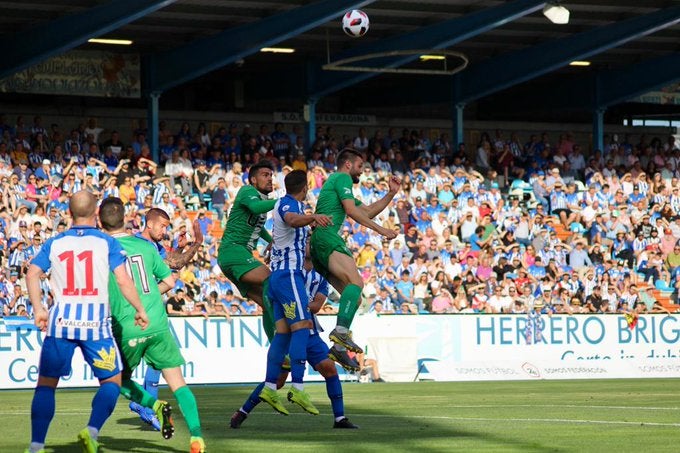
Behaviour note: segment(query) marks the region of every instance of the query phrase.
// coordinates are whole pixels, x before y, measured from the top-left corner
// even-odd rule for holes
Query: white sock
[[[91,438],[96,441],[98,437],[99,430],[93,427],[89,426],[87,426],[87,428]]]
[[[292,383],[292,387],[300,391],[303,391],[304,389],[304,384],[300,383]]]
[[[265,382],[265,387],[269,388],[275,391],[277,390],[276,383]]]
[[[44,443],[31,442],[30,446],[29,447],[29,451],[32,453],[36,453],[40,451],[42,449],[44,449],[45,445]]]
[[[338,422],[346,418],[345,416],[338,416],[340,417],[335,417],[335,421]]]
[[[345,334],[348,332],[348,328],[347,328],[343,326],[337,325],[335,328],[335,329],[338,333]]]

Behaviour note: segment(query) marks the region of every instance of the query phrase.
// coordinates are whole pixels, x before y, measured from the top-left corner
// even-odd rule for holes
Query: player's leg
[[[344,404],[342,388],[335,364],[336,363],[328,358],[329,349],[319,335],[315,334],[310,337],[308,344],[308,360],[311,366],[323,376],[326,382],[326,386],[327,394],[330,400],[334,417],[334,428],[347,429],[354,429],[359,428],[348,420],[344,413]]]
[[[39,366],[40,371],[31,406],[31,441],[28,451],[32,453],[38,452],[44,449],[46,436],[51,422],[55,413],[55,391],[61,376],[68,375],[71,369],[71,360],[76,345],[68,340],[45,337],[40,357]]]
[[[292,386],[288,394],[288,400],[302,407],[306,411],[315,415],[319,412],[311,402],[309,396],[304,390],[304,376],[307,358],[306,354],[309,331],[313,326],[310,313],[307,306],[309,300],[303,271],[278,271],[271,276],[272,284],[270,291],[275,309],[275,316],[277,320],[277,332],[290,331],[290,342],[289,349],[291,368]],[[275,368],[270,370],[268,365],[268,374],[265,388],[270,388],[276,384],[282,361],[277,358],[270,365]]]
[[[227,278],[237,286],[243,297],[247,297],[253,300],[263,308],[263,327],[270,343],[274,335],[274,321],[271,315],[271,305],[268,300],[268,279],[271,273],[268,267],[255,259],[250,251],[244,247],[238,246],[234,246],[229,249],[229,253],[221,253],[218,257],[218,263],[222,271]]]
[[[190,443],[190,453],[201,453],[205,451],[205,443],[202,436],[202,431],[199,413],[195,397],[191,389],[187,386],[182,373],[181,368],[179,366],[172,368],[165,368],[162,370],[163,376],[179,405],[181,411],[184,417],[191,436]]]
[[[265,401],[281,414],[288,415],[289,413],[283,404],[277,391],[277,383],[279,374],[285,357],[289,350],[291,337],[290,330],[286,319],[283,305],[280,300],[285,301],[291,297],[286,295],[291,293],[289,282],[286,278],[282,278],[282,273],[275,273],[270,277],[271,283],[269,291],[272,298],[273,317],[276,321],[276,333],[270,344],[267,355],[267,363],[265,381],[259,396],[260,400]],[[286,288],[290,289],[286,293]]]
[[[144,379],[144,390],[158,400],[158,391],[161,372],[149,366],[146,371]],[[148,407],[133,407],[133,403],[130,404],[130,409],[136,412],[140,415],[141,420],[151,425],[155,430],[160,431],[160,423],[153,409]]]
[[[290,325],[291,335],[290,354],[292,385],[290,390],[287,396],[289,401],[293,402],[301,407],[306,411],[314,415],[318,415],[319,411],[312,403],[308,395],[304,390],[304,377],[307,359],[307,345],[310,335],[310,330],[313,326],[311,320],[301,320]],[[306,305],[300,311],[307,312]]]
[[[85,360],[90,366],[94,375],[100,382],[100,386],[92,401],[92,412],[86,428],[78,433],[78,439],[83,452],[93,453],[98,451],[98,444],[97,440],[99,432],[114,410],[120,392],[122,380],[121,371],[123,367],[120,353],[113,338],[94,341],[81,341],[77,343],[81,350]]]
[[[131,338],[118,341],[121,357],[123,364],[121,394],[130,401],[129,406],[130,410],[138,414],[141,420],[153,427],[155,430],[160,431],[160,422],[157,418],[154,411],[151,409],[157,398],[160,373],[155,370],[151,367],[147,368],[143,387],[131,379],[132,373],[138,366],[141,361],[144,354],[150,343],[149,340],[140,343],[137,339]]]
[[[337,343],[341,343],[350,350],[354,352],[362,352],[361,348],[353,342],[348,332],[354,317],[358,309],[360,302],[361,294],[363,287],[363,280],[359,274],[354,260],[351,256],[336,250],[332,252],[328,259],[329,269],[334,281],[339,281],[344,285],[339,302],[340,306],[337,321],[337,325],[331,335],[338,338],[332,340]]]
[[[266,383],[262,382],[254,389],[243,404],[232,416],[230,420],[230,427],[234,429],[238,429],[248,416],[261,401],[259,396]],[[283,365],[278,377],[276,386],[277,390],[284,386],[289,374],[289,369],[285,369]]]
[[[358,352],[363,351],[353,340],[349,328],[359,307],[363,285],[363,281],[357,270],[353,257],[341,251],[335,250],[328,256],[329,281],[341,294],[339,302],[340,306],[336,326],[328,336],[334,344],[329,353],[329,357],[350,371],[358,371],[358,362],[348,355],[347,350]]]
[[[267,355],[266,377],[259,394],[259,399],[268,403],[278,412],[285,415],[289,415],[288,411],[282,403],[277,391],[277,385],[278,375],[285,356],[289,349],[291,333],[277,332],[270,344]],[[286,325],[284,320],[279,320],[276,324],[278,330],[285,330],[278,327],[282,324]],[[275,312],[277,311],[275,302],[274,307]]]
[[[271,272],[267,266],[260,265],[243,274],[239,279],[239,290],[242,286],[247,289],[245,295],[242,290],[242,295],[249,297],[262,307],[263,311],[263,327],[270,343],[275,333],[275,324],[272,309],[272,305],[269,293],[269,285]]]

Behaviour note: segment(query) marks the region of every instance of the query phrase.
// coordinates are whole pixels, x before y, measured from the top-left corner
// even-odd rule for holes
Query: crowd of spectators
[[[386,194],[389,174],[401,174],[404,188],[376,221],[398,232],[397,239],[388,242],[349,219],[340,231],[355,256],[365,282],[363,293],[366,312],[380,314],[459,313],[591,313],[655,311],[660,308],[648,291],[651,287],[675,294],[680,270],[680,150],[672,137],[661,139],[606,137],[606,147],[586,157],[572,135],[564,132],[554,143],[548,134],[532,135],[524,144],[516,134],[482,134],[479,144],[452,146],[446,134],[431,138],[425,130],[376,130],[370,137],[362,127],[355,136],[338,136],[331,127],[318,128],[315,142],[308,146],[299,125],[287,131],[281,123],[252,130],[250,126],[233,123],[211,135],[203,124],[184,123],[174,132],[160,122],[159,162],[153,159],[144,128],[120,133],[90,120],[67,132],[58,125],[43,126],[39,115],[28,125],[20,115],[12,125],[0,114],[0,174],[3,198],[0,208],[0,250],[3,258],[0,276],[0,315],[31,315],[23,275],[45,240],[69,227],[68,199],[77,190],[88,190],[100,197],[119,196],[127,207],[126,229],[133,234],[144,229],[144,212],[153,207],[163,208],[174,220],[162,245],[171,250],[193,236],[192,219],[197,219],[205,239],[193,263],[178,272],[177,287],[167,295],[168,313],[173,316],[253,315],[262,313],[256,304],[241,297],[216,264],[221,228],[238,189],[246,183],[249,165],[265,158],[277,165],[272,198],[284,195],[283,177],[293,169],[307,170],[310,190],[307,205],[310,212],[327,175],[335,169],[335,156],[347,146],[365,153],[366,163],[354,194],[366,204]],[[43,278],[43,304],[51,304],[48,278]],[[333,313],[336,309],[330,300],[322,312]]]

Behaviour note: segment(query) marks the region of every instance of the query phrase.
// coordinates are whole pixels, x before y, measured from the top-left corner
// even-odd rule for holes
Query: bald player
[[[97,453],[99,446],[97,440],[99,432],[113,411],[120,392],[122,363],[111,329],[108,287],[110,278],[114,278],[122,294],[134,309],[134,322],[143,329],[147,328],[149,321],[132,280],[125,270],[126,257],[119,242],[96,229],[97,200],[90,192],[80,191],[72,196],[69,206],[74,225],[68,230],[48,240],[32,261],[25,277],[36,326],[46,333],[40,356],[38,380],[31,407],[32,436],[30,445],[26,452],[35,453],[44,451],[46,435],[55,411],[55,390],[61,377],[70,375],[73,352],[78,348],[101,384],[93,399],[91,415],[87,425],[77,436],[82,452]],[[54,297],[54,307],[48,312],[41,302],[40,276],[50,271],[50,282]]]

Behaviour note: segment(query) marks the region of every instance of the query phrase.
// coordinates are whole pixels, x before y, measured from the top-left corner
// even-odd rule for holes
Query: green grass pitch
[[[680,393],[678,380],[644,380],[599,380],[445,383],[425,382],[402,384],[370,384],[344,383],[346,413],[361,430],[333,430],[330,407],[323,384],[309,384],[307,388],[321,412],[317,417],[305,414],[298,407],[291,407],[291,416],[277,415],[263,402],[237,431],[229,428],[229,418],[251,390],[251,386],[194,386],[209,452],[383,452],[641,452],[680,452]],[[161,396],[170,400],[175,408],[176,435],[172,440],[164,441],[159,434],[143,427],[137,418],[128,411],[127,403],[122,397],[100,436],[103,452],[188,452],[188,432],[180,413],[167,389],[161,389]],[[47,438],[47,452],[63,453],[76,451],[74,441],[77,433],[87,422],[93,390],[64,390],[57,391],[57,412]],[[0,418],[4,427],[0,442],[0,452],[21,452],[28,444],[30,436],[30,411],[31,391],[1,391],[0,396]]]

